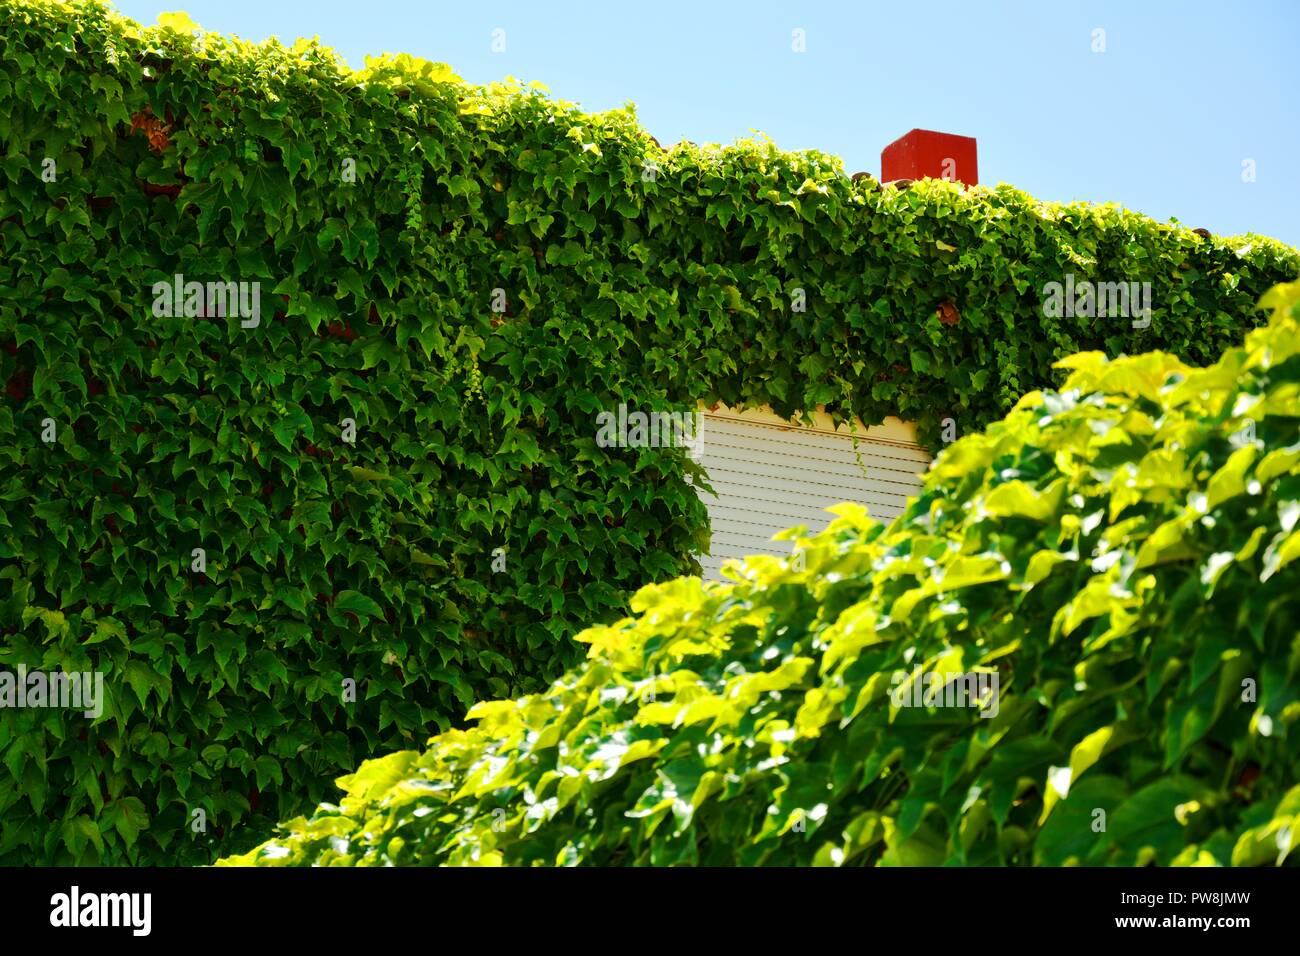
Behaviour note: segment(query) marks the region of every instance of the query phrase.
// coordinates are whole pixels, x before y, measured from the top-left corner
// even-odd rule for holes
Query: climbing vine
[[[1045,205],[1010,187],[964,189],[941,181],[885,188],[819,152],[784,152],[767,140],[660,148],[628,109],[593,115],[522,84],[467,85],[446,66],[403,55],[372,58],[355,71],[314,41],[256,44],[197,31],[183,14],[144,29],[97,2],[6,0],[0,14],[0,630],[0,666],[103,672],[108,702],[93,720],[56,709],[0,715],[0,862],[204,862],[259,841],[271,824],[327,797],[330,780],[371,753],[408,747],[458,725],[474,702],[537,690],[582,658],[574,633],[625,612],[631,590],[695,569],[709,532],[689,459],[673,450],[598,446],[594,417],[609,409],[768,405],[786,417],[823,407],[838,419],[903,417],[936,447],[945,416],[964,434],[999,417],[1026,391],[1060,381],[1052,363],[1075,350],[1164,351],[1205,363],[1255,321],[1255,299],[1300,264],[1294,250],[1262,237],[1211,238],[1111,206]],[[1152,321],[1044,316],[1043,286],[1066,273],[1152,284]]]

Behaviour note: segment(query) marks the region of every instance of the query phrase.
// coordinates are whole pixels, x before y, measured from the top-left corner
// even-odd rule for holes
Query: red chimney
[[[932,178],[960,182],[966,185],[976,185],[978,181],[976,142],[975,138],[919,129],[914,129],[884,148],[881,154],[881,182],[888,182],[901,179]]]

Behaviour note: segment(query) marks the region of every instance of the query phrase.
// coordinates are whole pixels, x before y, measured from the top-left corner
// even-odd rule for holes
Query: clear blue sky
[[[450,64],[465,80],[479,83],[510,76],[547,83],[553,96],[599,111],[634,101],[643,125],[665,146],[682,139],[724,143],[758,130],[790,150],[813,147],[842,156],[849,171],[879,172],[880,148],[915,126],[977,137],[981,182],[1009,182],[1042,199],[1113,201],[1155,217],[1227,234],[1255,231],[1300,246],[1300,1],[1282,0],[1225,3],[1121,0],[1117,2],[841,2],[754,0],[518,0],[493,3],[474,0],[115,0],[120,12],[151,24],[160,12],[185,9],[203,28],[255,40],[317,35],[356,67],[368,53],[403,52]],[[792,52],[792,30],[805,30],[807,52]],[[1241,181],[1245,159],[1255,160],[1255,182]],[[505,30],[505,52],[491,51],[496,28]],[[1105,30],[1105,52],[1092,52],[1096,28]]]

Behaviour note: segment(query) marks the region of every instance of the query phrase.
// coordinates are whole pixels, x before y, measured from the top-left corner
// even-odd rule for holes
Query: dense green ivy
[[[559,276],[561,268],[485,237],[479,191],[493,140],[463,115],[458,85],[434,85],[413,104],[394,82],[419,70],[377,65],[367,79],[347,76],[317,49],[267,50],[165,30],[136,33],[95,7],[4,4],[0,29],[0,126],[5,142],[0,199],[0,380],[9,386],[0,409],[0,668],[103,672],[110,703],[97,722],[53,710],[0,710],[0,862],[198,862],[265,837],[275,821],[324,797],[326,780],[374,751],[418,744],[482,699],[540,687],[582,656],[570,636],[591,620],[619,618],[636,586],[692,569],[707,521],[678,452],[597,448],[592,411],[605,403],[662,404],[664,392],[626,352],[633,331],[565,285],[531,290],[523,277]],[[155,282],[261,280],[260,321],[154,315]],[[548,322],[527,319],[541,294],[550,298]],[[497,287],[508,289],[509,313],[491,310]],[[341,181],[345,159],[355,160],[356,183]],[[55,181],[41,181],[45,157],[55,159]]]
[[[1017,191],[925,182],[904,190],[849,178],[831,156],[783,152],[766,142],[661,150],[627,109],[594,116],[515,83],[470,87],[440,64],[386,55],[353,72],[314,42],[254,44],[200,33],[180,14],[145,30],[96,3],[0,0],[0,633],[0,668],[104,672],[109,706],[94,722],[51,709],[0,713],[0,862],[200,862],[254,844],[273,822],[323,799],[327,776],[456,724],[473,701],[538,690],[581,657],[570,636],[587,623],[618,619],[633,588],[692,570],[708,531],[681,452],[599,448],[592,421],[599,410],[693,408],[698,401],[912,419],[933,442],[946,415],[964,432],[997,418],[1027,389],[1057,382],[1051,362],[1081,349],[1170,351],[1204,361],[1236,338],[1265,287],[1300,271],[1295,251],[1264,238],[1214,239],[1110,207],[1044,205]],[[1068,275],[1152,283],[1152,322],[1044,316],[1043,287]],[[197,298],[160,309],[156,283],[257,283],[254,315]]]
[[[1086,352],[1062,363],[1073,372],[1059,391],[1033,391],[1003,420],[945,450],[905,513],[886,527],[847,504],[826,532],[797,539],[793,558],[750,557],[727,584],[688,578],[645,587],[633,598],[635,617],[582,632],[590,657],[541,695],[476,704],[477,727],[437,735],[423,753],[403,751],[367,762],[339,782],[348,795],[286,825],[282,835],[229,864],[980,865],[990,864],[1249,865],[1289,862],[1300,820],[1300,452],[1300,286],[1299,282],[1271,292],[1274,321],[1207,369],[1195,369],[1162,352],[1113,360]]]

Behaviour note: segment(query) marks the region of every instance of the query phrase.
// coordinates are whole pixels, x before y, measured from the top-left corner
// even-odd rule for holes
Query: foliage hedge
[[[1162,352],[1110,361],[1095,351],[1062,362],[1072,373],[1059,391],[1030,392],[1003,421],[944,450],[907,512],[886,527],[848,504],[824,534],[797,538],[794,558],[750,557],[729,584],[686,578],[645,587],[633,598],[634,617],[583,631],[589,659],[542,694],[475,705],[476,727],[439,734],[423,753],[404,751],[367,762],[341,781],[345,799],[287,824],[282,835],[229,864],[966,865],[997,864],[1246,865],[1288,862],[1300,821],[1300,527],[1300,282],[1271,292],[1274,319],[1208,369],[1195,369]],[[974,673],[997,674],[997,707],[922,706],[895,677],[918,668],[947,680]]]
[[[916,420],[931,442],[946,414],[967,431],[1001,415],[1024,390],[1056,382],[1052,361],[1080,350],[1169,350],[1195,362],[1213,356],[1252,322],[1251,305],[1270,284],[1300,273],[1296,251],[1261,237],[1216,239],[1110,207],[1044,205],[1017,191],[925,182],[904,190],[849,176],[832,156],[782,152],[767,142],[660,149],[628,108],[594,116],[520,85],[467,86],[441,64],[386,55],[353,72],[315,42],[253,44],[197,32],[182,14],[143,29],[96,2],[0,2],[0,575],[0,667],[105,671],[111,703],[98,721],[32,710],[0,714],[0,862],[192,862],[251,846],[275,822],[324,798],[325,776],[454,725],[473,701],[538,690],[582,656],[569,637],[587,623],[618,619],[633,588],[692,570],[708,524],[681,453],[597,447],[593,416],[611,408],[692,408],[700,401]],[[1041,288],[1066,274],[1153,283],[1154,319],[1142,330],[1124,320],[1044,319]],[[249,329],[232,317],[155,317],[153,285],[179,273],[191,281],[260,282],[260,324]],[[341,702],[346,679],[357,681],[357,701]],[[193,549],[206,549],[207,569],[194,572]],[[193,833],[197,808],[212,825]]]

